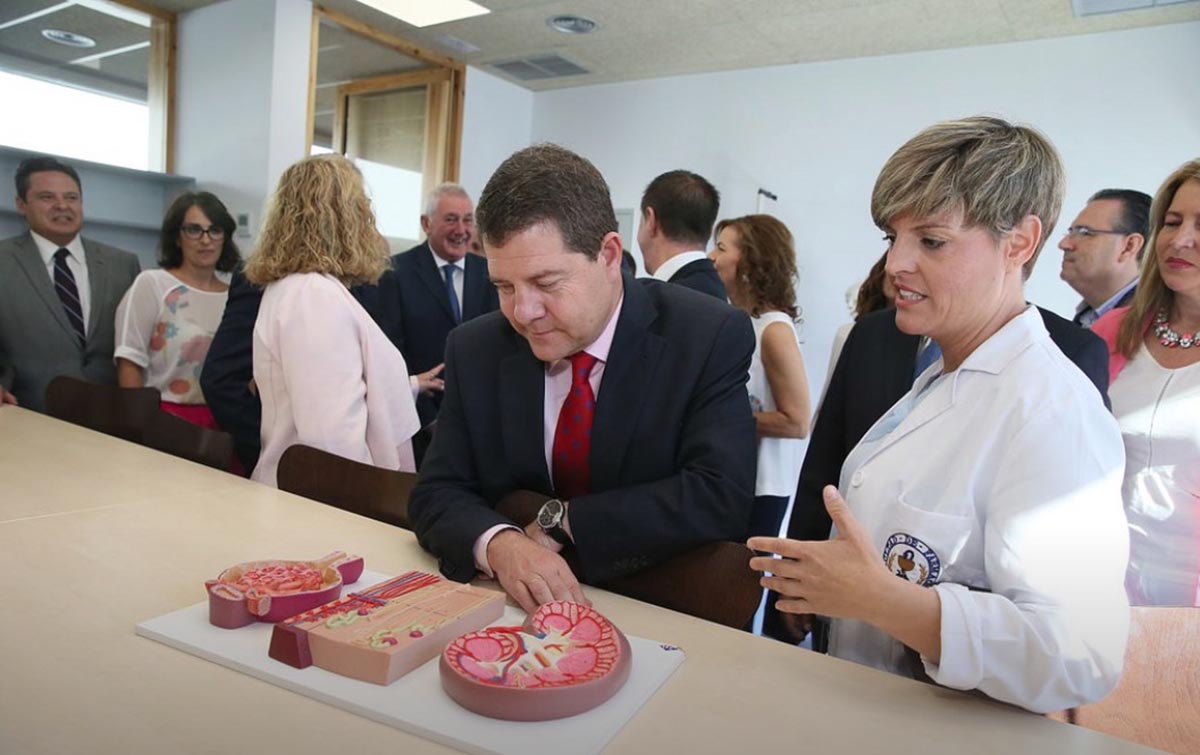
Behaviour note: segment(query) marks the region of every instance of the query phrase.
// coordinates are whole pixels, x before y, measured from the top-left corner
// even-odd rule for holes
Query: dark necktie
[[[462,319],[460,304],[454,285],[454,275],[458,269],[456,265],[452,264],[447,264],[443,268],[445,278],[447,293],[455,324],[461,323]]]
[[[590,373],[598,360],[585,352],[579,352],[569,357],[572,367],[572,386],[559,414],[552,450],[552,472],[556,494],[564,501],[590,492],[590,468],[589,463],[590,441],[595,405],[595,396],[589,380]]]
[[[74,276],[66,262],[70,252],[65,248],[59,248],[54,256],[54,280],[56,293],[62,304],[68,319],[82,346],[86,341],[84,320],[78,290]]]

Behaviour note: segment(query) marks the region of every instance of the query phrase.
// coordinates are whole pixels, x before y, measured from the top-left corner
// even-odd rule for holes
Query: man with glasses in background
[[[1129,304],[1134,297],[1147,232],[1151,197],[1139,191],[1127,189],[1104,189],[1094,194],[1070,226],[1058,246],[1063,252],[1060,277],[1083,297],[1072,321],[1088,329],[1101,316],[1111,309]]]
[[[55,376],[66,375],[95,383],[114,384],[117,377],[113,358],[115,309],[141,268],[135,255],[82,237],[83,210],[81,184],[76,170],[50,156],[24,159],[15,175],[17,212],[27,220],[28,232],[0,242],[0,404],[18,404],[36,411],[44,411],[46,387]]]

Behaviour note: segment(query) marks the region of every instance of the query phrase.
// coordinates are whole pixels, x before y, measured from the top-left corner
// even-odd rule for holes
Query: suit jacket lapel
[[[108,307],[107,297],[111,289],[108,278],[109,268],[107,261],[95,245],[83,239],[89,279],[90,300],[87,331],[89,341],[97,331],[98,313],[106,311],[114,311],[116,306]]]
[[[645,401],[651,391],[646,390],[647,381],[653,381],[666,342],[659,336],[647,332],[648,326],[655,320],[657,313],[645,289],[627,274],[624,278],[624,299],[601,382],[594,415],[589,459],[593,489],[600,490],[611,488],[619,477],[622,462],[629,447],[629,439],[637,425]]]
[[[29,280],[32,287],[39,295],[55,320],[66,332],[74,342],[77,336],[55,291],[53,283],[35,243],[30,235],[27,233],[17,241],[16,258]],[[91,272],[89,267],[89,277]]]
[[[544,364],[534,356],[524,338],[514,332],[511,337],[515,345],[515,352],[501,361],[498,382],[502,430],[505,443],[505,451],[513,477],[520,484],[530,480],[538,481],[537,490],[548,492],[552,490],[550,475],[546,465],[543,417],[544,413],[545,375]]]
[[[412,253],[417,254],[416,266],[418,278],[425,284],[432,294],[434,299],[439,303],[449,319],[453,320],[453,314],[446,291],[445,278],[440,274],[439,269],[433,259],[433,253],[427,242]]]
[[[486,287],[488,283],[486,262],[469,253],[464,258],[464,278],[462,311],[463,321],[468,320],[483,314],[486,301]]]

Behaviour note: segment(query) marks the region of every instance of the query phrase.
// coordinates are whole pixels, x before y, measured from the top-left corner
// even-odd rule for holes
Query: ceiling
[[[420,30],[351,0],[325,0],[324,5],[384,31],[496,74],[535,91],[657,77],[1028,40],[1200,20],[1200,3],[1195,0],[1148,8],[1076,18],[1070,0],[477,0],[493,13]],[[21,71],[135,99],[145,98],[147,49],[143,47],[83,65],[69,63],[78,57],[137,44],[149,38],[148,29],[90,9],[96,0],[78,0],[79,6],[52,0],[4,0],[0,5],[0,69]],[[328,25],[322,29],[317,113],[328,115],[332,109],[332,83],[366,75],[415,67],[417,62]],[[545,55],[556,56],[585,69],[587,73],[523,82],[492,64]],[[563,14],[582,15],[598,23],[598,30],[587,36],[566,35],[547,27],[546,18]],[[44,40],[39,31],[50,26],[96,37],[98,47],[80,51]],[[212,4],[220,0],[141,0],[143,5],[180,13]],[[53,13],[5,29],[4,24],[40,9],[68,5]],[[462,52],[457,40],[479,49]]]
[[[1070,0],[476,0],[493,11],[487,15],[418,29],[351,0],[325,0],[325,6],[441,53],[516,81],[488,64],[543,54],[555,54],[590,71],[586,74],[519,83],[533,91],[666,76],[1019,41],[1200,20],[1200,2],[1193,1],[1129,11],[1075,18]],[[586,36],[567,35],[548,28],[546,18],[562,14],[582,15],[600,24],[598,31]],[[210,4],[215,0],[141,0],[156,7],[180,12]],[[444,40],[445,34],[479,48],[478,52],[460,53]]]

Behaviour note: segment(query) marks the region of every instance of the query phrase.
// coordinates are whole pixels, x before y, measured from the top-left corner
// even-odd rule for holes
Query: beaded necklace
[[[1153,321],[1154,333],[1164,347],[1188,349],[1194,346],[1200,346],[1200,333],[1195,332],[1181,334],[1174,330],[1169,323],[1167,309],[1159,309]]]

